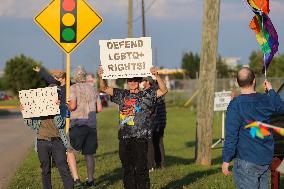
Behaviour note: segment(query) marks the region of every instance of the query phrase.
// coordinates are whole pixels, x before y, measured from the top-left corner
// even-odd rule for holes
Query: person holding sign
[[[240,88],[241,95],[233,99],[228,106],[225,126],[226,130],[225,140],[222,155],[223,162],[222,167],[222,172],[226,175],[230,174],[229,168],[229,164],[234,158],[233,176],[237,188],[261,189],[268,189],[269,187],[270,166],[274,152],[274,141],[272,135],[260,137],[253,130],[245,129],[245,126],[255,121],[261,121],[259,122],[269,123],[272,115],[275,114],[284,114],[284,103],[276,92],[272,88],[271,83],[265,80],[263,84],[266,94],[257,93],[255,90],[256,84],[255,76],[252,70],[248,68],[241,68],[237,75],[237,82]]]
[[[64,189],[73,189],[74,186],[74,182],[69,169],[67,162],[66,150],[70,148],[67,137],[64,130],[65,126],[65,119],[59,114],[55,115],[43,116],[39,117],[25,118],[24,120],[27,126],[28,126],[37,133],[36,146],[37,151],[41,166],[42,174],[42,185],[43,189],[52,189],[51,178],[51,159],[53,159],[57,168],[58,168],[62,181],[63,181]],[[21,111],[25,110],[21,103]],[[56,104],[59,105],[60,101]]]
[[[147,162],[148,140],[150,140],[152,136],[152,129],[149,121],[151,112],[155,104],[158,97],[165,95],[168,91],[165,84],[159,75],[156,68],[151,68],[150,71],[156,78],[158,83],[158,89],[151,88],[147,90],[139,91],[139,83],[142,82],[142,78],[127,78],[128,89],[126,90],[108,87],[102,78],[103,70],[101,66],[98,71],[100,86],[100,90],[110,95],[111,97],[111,101],[119,105],[119,129],[118,133],[119,143],[119,155],[123,169],[123,181],[125,189],[149,189],[150,185],[149,172],[147,166]]]

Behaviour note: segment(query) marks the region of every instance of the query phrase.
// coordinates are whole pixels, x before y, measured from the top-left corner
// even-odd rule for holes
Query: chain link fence
[[[169,92],[166,96],[166,101],[168,106],[184,106],[187,101],[194,95],[196,97],[192,99],[192,100],[190,104],[194,107],[197,103],[197,93],[199,80],[197,79],[191,79],[187,80],[171,80],[168,85],[169,91]],[[237,87],[235,78],[229,78],[225,79],[216,79],[215,90],[215,92],[219,92],[224,90],[227,91],[235,91],[235,92],[237,96],[240,92],[238,87]],[[284,77],[280,77],[282,78],[268,78],[268,79],[272,84],[273,88],[277,91],[284,82]],[[257,83],[256,90],[259,92],[264,92],[262,85],[264,78],[258,78],[256,79]]]

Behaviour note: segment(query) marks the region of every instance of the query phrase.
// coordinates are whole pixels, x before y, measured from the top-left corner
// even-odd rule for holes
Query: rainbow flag
[[[257,137],[262,139],[267,136],[270,136],[271,134],[269,130],[270,129],[274,130],[277,133],[282,136],[284,136],[284,128],[279,127],[264,123],[263,122],[255,121],[245,126],[246,129],[250,128],[250,134],[253,138]]]
[[[248,5],[255,14],[255,15],[250,23],[249,27],[253,30],[256,35],[256,38],[259,45],[263,53],[264,69],[267,70],[274,56],[278,50],[279,43],[278,40],[278,36],[277,32],[272,23],[268,15],[270,11],[269,6],[269,1],[267,0],[246,0]]]

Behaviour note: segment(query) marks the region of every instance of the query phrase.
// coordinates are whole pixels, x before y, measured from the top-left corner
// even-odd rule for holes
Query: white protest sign
[[[53,87],[50,87],[34,89],[26,90],[19,91],[19,94],[20,102],[23,107],[23,112],[22,110],[23,118],[30,118],[44,116],[60,114],[59,104],[58,106],[56,103],[58,100],[57,86]]]
[[[221,92],[215,92],[214,103],[214,111],[226,111],[229,104],[231,100],[231,96],[232,92],[230,91],[225,91]]]
[[[140,38],[129,38],[123,39],[101,40],[99,41],[100,47],[100,59],[101,63],[104,73],[102,76],[103,79],[111,79],[124,78],[141,77],[152,76],[150,69],[152,66],[152,59],[151,38],[149,37],[144,37]]]

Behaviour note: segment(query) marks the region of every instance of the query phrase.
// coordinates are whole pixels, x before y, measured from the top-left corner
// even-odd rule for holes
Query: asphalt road
[[[6,116],[0,116],[0,189],[3,189],[7,187],[11,178],[19,167],[26,156],[28,151],[33,147],[34,135],[31,129],[28,128],[24,123],[21,114],[17,112],[13,112],[12,115]]]

